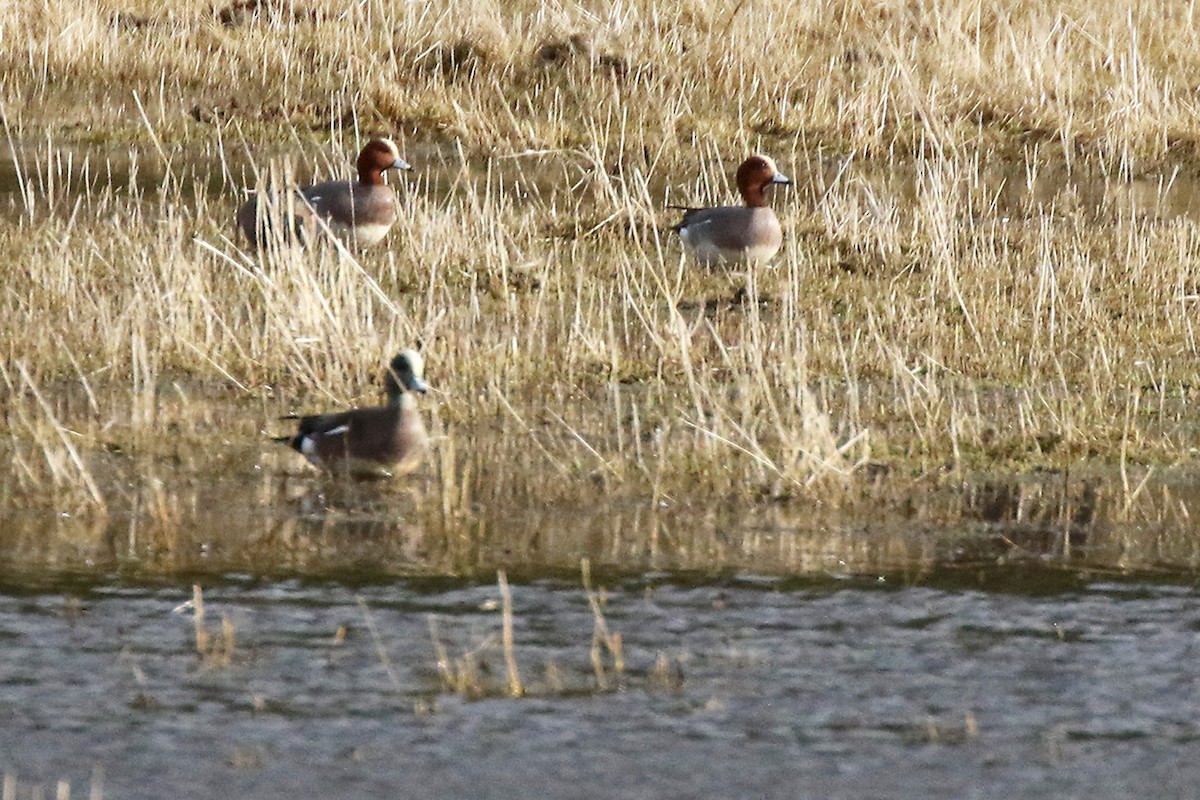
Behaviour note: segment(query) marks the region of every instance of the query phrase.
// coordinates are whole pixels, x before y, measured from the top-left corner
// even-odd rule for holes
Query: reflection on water
[[[1133,499],[1117,478],[1052,475],[921,485],[885,477],[848,505],[807,501],[691,507],[657,499],[635,480],[598,503],[588,487],[578,496],[538,504],[487,472],[486,463],[450,468],[436,457],[409,481],[359,482],[324,477],[304,467],[289,450],[265,443],[226,444],[216,467],[199,455],[189,459],[135,459],[119,454],[99,454],[92,465],[108,503],[106,515],[83,509],[6,506],[0,514],[0,558],[10,575],[20,572],[36,583],[40,571],[143,575],[250,573],[265,576],[490,575],[500,567],[528,574],[559,574],[576,570],[581,559],[627,572],[752,572],[777,575],[920,574],[940,566],[1030,562],[1122,570],[1193,569],[1198,557],[1186,508],[1195,504],[1196,484],[1187,475],[1146,485]],[[492,451],[480,442],[477,457],[486,462]]]

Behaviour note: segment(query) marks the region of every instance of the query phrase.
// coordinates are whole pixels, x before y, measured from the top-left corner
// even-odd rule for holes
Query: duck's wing
[[[301,187],[297,192],[303,197],[304,201],[323,217],[328,216],[330,208],[338,204],[339,199],[351,193],[351,185],[349,181],[326,181],[317,184]]]
[[[239,226],[251,244],[259,246],[270,240],[275,223],[279,223],[283,239],[291,241],[304,241],[305,231],[312,216],[310,201],[299,193],[293,195],[268,193],[256,195],[239,208],[236,219]]]
[[[391,465],[401,460],[409,446],[401,429],[402,413],[399,408],[391,406],[357,409],[340,414],[323,415],[313,423],[317,430],[298,435],[301,452],[313,455],[322,463],[331,464],[344,458],[360,464]]]
[[[700,241],[722,250],[738,250],[757,245],[762,240],[777,237],[772,231],[779,227],[772,210],[764,208],[750,208],[738,206],[727,206],[692,210],[686,213],[678,229],[680,233],[695,241]]]
[[[306,455],[310,454],[321,440],[337,438],[344,441],[350,432],[353,411],[341,412],[299,417],[291,414],[280,419],[299,420],[295,434],[271,438],[276,442],[286,445]]]
[[[695,223],[700,215],[709,209],[698,207],[694,207],[679,205],[668,205],[667,208],[673,210],[678,210],[684,212],[682,219],[678,224],[672,227],[672,231],[677,233]]]
[[[298,437],[310,437],[343,434],[348,431],[354,412],[349,411],[306,416],[299,418],[297,434]]]
[[[672,207],[685,212],[681,222],[673,229],[678,232],[688,229],[694,230],[716,228],[726,228],[733,222],[738,222],[748,209],[736,206],[708,207],[703,208],[674,206]]]

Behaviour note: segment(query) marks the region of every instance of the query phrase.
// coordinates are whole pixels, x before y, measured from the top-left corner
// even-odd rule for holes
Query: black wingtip
[[[665,207],[671,210],[676,210],[684,212],[684,216],[680,223],[671,227],[670,230],[676,234],[680,234],[683,229],[687,227],[688,217],[694,212],[700,210],[696,207],[685,206],[670,204]]]
[[[272,442],[287,446],[301,453],[301,437],[297,435],[293,436],[288,436],[270,437]]]

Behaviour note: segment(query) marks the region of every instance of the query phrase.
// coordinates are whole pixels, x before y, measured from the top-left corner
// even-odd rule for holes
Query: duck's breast
[[[357,182],[343,181],[330,181],[305,188],[304,194],[317,212],[337,235],[360,246],[370,246],[382,240],[397,219],[395,192],[386,185],[365,185]]]
[[[401,419],[396,431],[397,436],[394,453],[396,460],[394,474],[401,475],[413,471],[420,463],[428,448],[428,436],[415,403],[411,400],[411,396],[405,395],[405,402],[402,406]]]
[[[782,229],[773,210],[766,207],[717,207],[689,211],[679,229],[681,239],[688,252],[698,261],[706,265],[714,265],[721,262],[736,264],[767,261],[777,253],[782,243]]]

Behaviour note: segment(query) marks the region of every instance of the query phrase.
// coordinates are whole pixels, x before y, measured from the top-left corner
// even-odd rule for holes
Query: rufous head
[[[396,145],[388,138],[378,137],[370,140],[360,153],[357,159],[357,165],[360,181],[367,184],[378,185],[383,183],[382,172],[388,169],[411,169],[411,165],[402,158]]]
[[[749,207],[766,206],[764,191],[770,184],[791,184],[790,180],[778,170],[773,160],[767,156],[759,154],[750,157],[741,164],[736,173],[736,179],[739,191]]]

